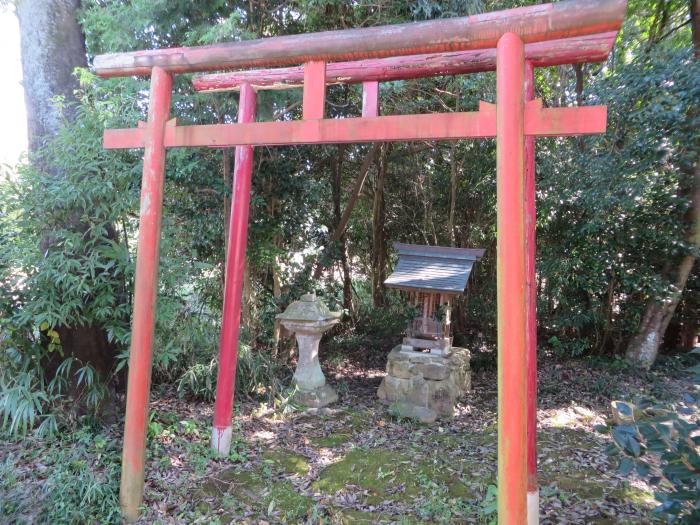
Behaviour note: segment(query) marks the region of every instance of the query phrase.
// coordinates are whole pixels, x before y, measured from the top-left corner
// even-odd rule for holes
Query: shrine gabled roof
[[[456,248],[395,243],[394,247],[399,255],[399,260],[394,272],[384,282],[387,287],[413,291],[431,292],[449,294],[460,294],[464,292],[474,263],[484,255],[484,249]]]

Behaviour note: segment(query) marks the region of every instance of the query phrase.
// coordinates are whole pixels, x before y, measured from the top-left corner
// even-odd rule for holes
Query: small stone
[[[405,379],[409,379],[418,373],[414,364],[407,360],[390,360],[387,364],[387,371],[389,375],[400,378]]]
[[[385,386],[385,379],[383,379],[378,388],[377,392],[377,396],[381,402],[387,401],[387,394]]]
[[[436,356],[435,354],[431,354],[426,352],[413,351],[408,357],[410,362],[415,363],[426,363],[435,362],[441,360],[445,360],[440,356]]]
[[[452,416],[454,412],[454,406],[459,394],[453,381],[448,380],[444,381],[427,381],[427,405],[440,415],[447,416]]]
[[[426,424],[430,424],[436,421],[438,414],[432,409],[425,407],[420,407],[407,403],[400,402],[395,404],[391,407],[399,416],[418,420],[420,422]]]
[[[451,372],[450,368],[446,364],[436,363],[427,363],[425,364],[419,365],[416,367],[418,372],[422,374],[425,379],[434,380],[440,381],[448,378]]]
[[[389,375],[385,377],[380,386],[383,390],[384,399],[391,402],[409,399],[421,398],[425,380],[420,376],[414,376],[410,379],[399,378]]]

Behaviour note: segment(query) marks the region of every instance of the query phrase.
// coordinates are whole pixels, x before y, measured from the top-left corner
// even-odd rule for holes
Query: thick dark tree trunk
[[[676,262],[668,264],[665,279],[669,284],[670,289],[667,298],[663,301],[652,300],[647,306],[637,333],[629,343],[626,354],[628,360],[637,365],[645,367],[649,367],[655,362],[666,331],[680,301],[683,292],[696,260],[694,253],[689,253]],[[683,192],[685,197],[690,198],[690,208],[686,221],[688,230],[686,237],[689,244],[700,247],[700,157],[695,162],[694,169],[688,175],[689,182]],[[691,26],[696,60],[700,60],[700,0],[690,0]],[[689,116],[689,120],[694,120],[696,109]],[[700,144],[696,144],[696,150],[700,152]]]
[[[29,150],[33,161],[55,177],[64,176],[51,165],[51,159],[42,157],[41,148],[56,135],[65,119],[72,120],[75,114],[75,92],[79,85],[73,74],[75,67],[87,67],[84,38],[76,16],[80,4],[79,0],[19,0],[16,5],[16,12],[19,19],[24,90],[27,113]],[[59,335],[64,356],[73,356],[82,364],[90,364],[106,379],[114,368],[116,349],[108,340],[105,330],[98,326],[54,326]],[[80,222],[79,212],[67,220],[78,231],[86,231],[86,226]],[[55,352],[54,357],[45,364],[50,373],[58,364]],[[47,236],[41,243],[41,250],[50,249],[51,241]],[[109,237],[118,240],[117,231],[109,231]]]

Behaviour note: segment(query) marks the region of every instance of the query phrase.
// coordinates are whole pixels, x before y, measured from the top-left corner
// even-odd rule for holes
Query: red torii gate
[[[530,524],[537,522],[536,445],[536,337],[534,137],[604,133],[606,126],[605,106],[546,109],[534,98],[534,67],[604,60],[609,53],[625,13],[626,0],[571,0],[468,17],[400,25],[280,37],[192,48],[166,49],[96,56],[93,66],[100,77],[151,75],[148,122],[135,129],[104,130],[104,148],[144,148],[144,160],[121,485],[121,506],[126,520],[137,520],[143,496],[145,444],[150,380],[165,159],[166,148],[191,146],[236,147],[232,205],[227,252],[223,318],[212,445],[218,452],[228,453],[230,439],[253,150],[254,145],[275,145],[416,140],[439,140],[496,137],[497,145],[498,401],[498,495],[499,523]],[[479,111],[442,114],[378,116],[378,81],[493,70],[497,71],[497,105],[481,102]],[[231,68],[299,64],[303,67],[206,75],[193,80],[198,91],[240,89],[238,124],[177,126],[174,119],[168,121],[173,74]],[[255,123],[256,90],[285,88],[303,86],[303,118],[299,121]],[[363,83],[362,118],[324,119],[325,85],[339,82]]]

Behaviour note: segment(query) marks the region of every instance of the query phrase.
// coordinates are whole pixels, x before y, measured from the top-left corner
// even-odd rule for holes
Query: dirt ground
[[[496,421],[496,377],[493,369],[472,372],[473,390],[460,402],[455,417],[431,427],[395,418],[377,401],[376,390],[384,373],[381,368],[361,368],[340,359],[324,366],[328,380],[340,393],[340,402],[326,409],[304,411],[283,400],[272,405],[247,401],[237,404],[237,431],[230,457],[215,458],[208,447],[213,404],[188,402],[162,392],[152,403],[143,523],[400,523],[495,523]],[[612,524],[617,523],[651,523],[649,511],[655,506],[651,489],[639,480],[622,478],[604,452],[610,438],[593,427],[607,422],[610,399],[629,398],[629,391],[673,400],[689,385],[682,373],[637,373],[605,363],[550,360],[540,365],[539,466],[542,523]],[[52,451],[30,452],[19,442],[3,444],[3,455],[15,458],[15,481],[26,489],[15,489],[16,498],[41,493],[42,481],[35,464]],[[115,484],[121,439],[121,425],[116,425],[103,435],[102,457],[112,457],[106,481]],[[90,449],[84,465],[97,471],[106,467]],[[16,523],[31,519],[31,512],[15,511]]]

